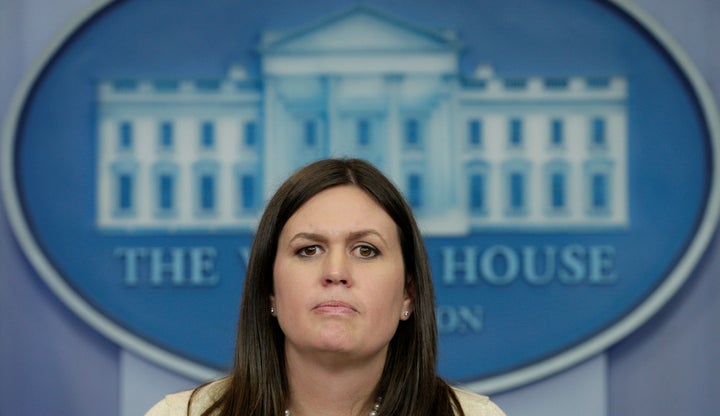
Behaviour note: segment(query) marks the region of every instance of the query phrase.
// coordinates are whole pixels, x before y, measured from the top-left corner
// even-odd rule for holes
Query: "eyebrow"
[[[347,240],[353,240],[360,239],[366,236],[371,235],[377,236],[383,243],[383,244],[388,245],[387,241],[385,239],[379,232],[373,229],[369,229],[365,230],[360,230],[349,233]],[[291,243],[297,239],[305,239],[319,242],[324,243],[328,243],[328,238],[321,234],[305,232],[301,232],[294,235],[288,242]]]

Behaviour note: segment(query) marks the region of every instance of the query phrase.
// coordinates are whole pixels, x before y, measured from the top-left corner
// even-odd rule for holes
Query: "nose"
[[[323,286],[341,285],[347,287],[352,286],[352,279],[347,257],[342,250],[332,251],[326,256],[322,275],[322,282]]]

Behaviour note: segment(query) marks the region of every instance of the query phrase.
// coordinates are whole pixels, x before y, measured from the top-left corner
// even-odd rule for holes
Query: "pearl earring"
[[[404,317],[407,317],[405,318],[409,317],[410,312],[406,310],[406,311],[403,312]]]
[[[275,306],[271,306],[270,309],[271,316],[272,314],[273,316],[276,312],[276,310]]]

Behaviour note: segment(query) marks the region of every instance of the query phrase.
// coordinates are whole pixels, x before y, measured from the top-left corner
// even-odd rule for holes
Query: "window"
[[[117,211],[122,212],[128,212],[132,210],[134,206],[134,199],[133,195],[134,187],[134,176],[129,173],[123,173],[117,176],[118,185],[117,186],[118,190],[117,201]]]
[[[215,214],[219,205],[218,200],[220,196],[218,193],[218,172],[219,170],[218,163],[213,161],[199,161],[194,167],[194,191],[195,211],[196,215],[206,216]]]
[[[550,205],[553,210],[560,210],[564,208],[566,204],[566,177],[563,173],[557,172],[553,172],[550,177]]]
[[[252,210],[256,207],[255,194],[256,194],[255,189],[255,177],[250,174],[245,174],[241,176],[241,188],[240,192],[241,198],[241,206],[244,211]]]
[[[138,169],[137,162],[124,160],[113,163],[111,168],[112,174],[112,185],[113,196],[112,215],[116,217],[130,217],[135,215],[137,207],[136,195],[137,189],[137,171]]]
[[[589,88],[594,89],[606,89],[610,87],[611,82],[610,78],[604,77],[591,77],[586,79],[586,84]]]
[[[563,146],[564,142],[564,125],[562,120],[558,119],[552,119],[551,122],[551,147],[559,147]]]
[[[607,147],[606,128],[606,123],[604,119],[600,118],[594,118],[591,123],[592,124],[591,131],[591,146],[594,148],[603,148]]]
[[[158,203],[158,208],[162,211],[168,211],[172,210],[174,205],[175,183],[175,179],[173,175],[166,173],[159,176],[158,181],[159,186]]]
[[[201,124],[201,141],[200,145],[202,149],[206,150],[213,149],[215,145],[215,127],[212,122],[206,121]]]
[[[600,173],[596,173],[591,176],[591,209],[594,211],[603,211],[607,209],[608,205],[608,186],[607,175]]]
[[[165,150],[170,150],[173,148],[174,140],[174,125],[170,122],[164,122],[160,124],[159,141],[159,145],[160,149]]]
[[[570,164],[565,160],[559,159],[551,161],[545,165],[543,173],[544,179],[543,200],[545,213],[551,216],[564,215],[569,213],[569,200],[568,195],[570,174],[569,176]]]
[[[212,211],[215,206],[215,179],[214,175],[210,174],[204,174],[200,176],[200,207],[202,211]]]
[[[486,186],[484,174],[474,173],[470,175],[469,182],[469,207],[471,212],[477,213],[486,211],[485,190]]]
[[[567,78],[545,78],[544,83],[545,87],[552,90],[560,90],[568,88],[569,82]]]
[[[133,147],[133,127],[131,122],[125,121],[120,123],[119,128],[119,136],[118,147],[120,151],[131,151]]]
[[[509,127],[510,131],[510,136],[509,138],[511,147],[521,147],[523,144],[523,127],[521,119],[511,119]]]
[[[612,176],[614,163],[610,160],[602,159],[598,159],[588,162],[585,166],[585,191],[586,205],[589,216],[607,216],[612,215],[612,200],[613,196],[612,191]]]
[[[406,119],[404,127],[404,131],[405,143],[408,148],[418,148],[421,146],[420,127],[418,119]]]
[[[413,209],[417,209],[421,208],[422,204],[422,177],[418,174],[410,174],[408,177],[408,202]]]
[[[531,165],[525,160],[518,159],[506,161],[502,168],[503,176],[502,187],[504,213],[505,215],[514,217],[527,215],[530,206],[528,198],[529,194],[529,172]]]
[[[177,193],[177,180],[178,168],[174,163],[163,161],[156,163],[153,167],[155,206],[155,215],[161,217],[168,217],[175,214]]]
[[[361,119],[357,121],[357,141],[358,145],[362,147],[366,147],[370,144],[371,138],[371,125],[369,119]]]
[[[257,125],[254,121],[250,121],[245,123],[244,128],[244,143],[245,147],[251,148],[256,146],[257,140]]]
[[[509,175],[510,187],[510,199],[509,203],[511,210],[516,211],[522,210],[525,205],[525,177],[522,173],[518,172],[514,172]]]
[[[312,148],[316,146],[318,138],[317,135],[317,122],[314,120],[306,120],[304,124],[304,142],[306,146]]]
[[[468,122],[468,142],[471,147],[478,147],[482,146],[483,137],[482,134],[482,124],[481,120],[477,119],[473,119]]]
[[[488,211],[488,193],[489,175],[490,169],[488,163],[482,160],[476,160],[471,162],[466,168],[467,188],[467,207],[470,214],[475,216],[482,215],[487,215]]]

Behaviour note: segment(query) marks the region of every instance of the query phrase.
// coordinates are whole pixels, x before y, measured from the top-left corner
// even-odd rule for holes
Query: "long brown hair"
[[[288,382],[285,371],[284,336],[277,322],[269,312],[269,298],[273,291],[273,267],[280,233],[286,222],[304,203],[323,190],[339,185],[353,185],[364,191],[384,209],[397,225],[407,280],[406,285],[411,285],[413,313],[409,319],[401,322],[389,345],[385,366],[377,389],[383,396],[383,403],[378,415],[447,416],[463,414],[455,394],[436,374],[437,336],[434,296],[430,267],[422,238],[410,208],[394,185],[376,168],[366,161],[355,159],[329,159],[315,162],[299,170],[283,183],[269,202],[258,226],[249,259],[239,318],[233,369],[227,388],[202,415],[243,416],[263,416],[282,415],[288,400]]]

